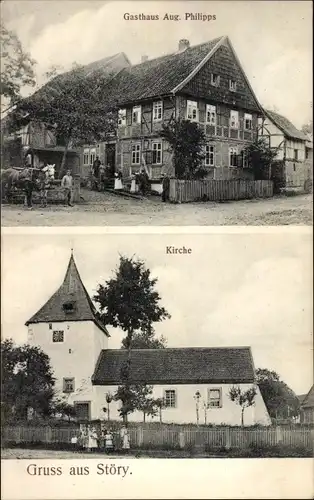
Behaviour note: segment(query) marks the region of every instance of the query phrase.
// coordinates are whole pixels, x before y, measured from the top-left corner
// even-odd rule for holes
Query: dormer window
[[[70,301],[63,304],[63,309],[65,313],[73,313],[75,309],[75,303],[74,301]]]
[[[237,89],[237,82],[234,80],[229,80],[229,90],[234,91],[238,90]]]
[[[215,86],[219,86],[220,82],[220,76],[218,74],[212,73],[211,76],[211,85]]]

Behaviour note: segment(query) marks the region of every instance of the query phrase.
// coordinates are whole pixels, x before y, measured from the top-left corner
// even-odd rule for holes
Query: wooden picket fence
[[[225,201],[260,198],[268,198],[273,196],[273,182],[268,180],[186,180],[170,179],[169,201],[176,203],[185,203],[195,201]]]
[[[243,428],[233,427],[192,428],[188,426],[183,426],[174,428],[163,426],[151,428],[142,425],[135,427],[130,426],[129,431],[131,448],[136,449],[144,448],[149,449],[185,449],[195,447],[206,447],[211,449],[230,448],[237,448],[246,449],[252,446],[263,447],[271,447],[279,445],[290,447],[303,447],[313,449],[314,441],[314,429],[301,427],[290,428],[286,427]],[[71,443],[71,438],[78,433],[78,426],[57,427],[45,426],[41,427],[17,426],[3,427],[1,431],[3,447],[6,443],[15,444],[39,443],[46,444],[59,443],[63,445]]]

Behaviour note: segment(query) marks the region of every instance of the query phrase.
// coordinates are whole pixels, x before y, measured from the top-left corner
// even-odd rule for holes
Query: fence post
[[[276,444],[277,444],[281,443],[282,439],[282,434],[281,427],[277,426],[276,429]]]
[[[182,450],[185,446],[185,435],[183,431],[180,431],[179,434],[179,445]]]
[[[226,431],[225,434],[225,447],[226,449],[230,449],[231,447],[231,436],[230,427],[228,427],[224,430]]]
[[[141,426],[137,428],[137,446],[140,447],[143,445],[144,437],[143,429]]]

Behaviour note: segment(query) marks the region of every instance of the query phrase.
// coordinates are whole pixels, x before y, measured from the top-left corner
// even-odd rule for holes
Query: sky
[[[142,54],[151,58],[176,51],[179,39],[187,38],[192,46],[222,35],[228,34],[259,101],[266,107],[274,109],[283,114],[299,128],[312,118],[312,1],[174,1],[162,2],[139,1],[59,0],[3,0],[2,5],[2,18],[8,28],[15,30],[26,49],[37,62],[36,71],[40,85],[44,81],[42,76],[51,66],[60,65],[66,69],[74,62],[85,64],[122,51],[126,53],[132,63],[140,62]],[[123,18],[125,13],[136,14],[177,14],[183,17],[186,12],[215,15],[217,20],[207,21],[128,21]]]
[[[252,346],[255,367],[266,368],[277,371],[285,382],[298,394],[307,393],[313,383],[312,300],[312,235],[300,233],[266,233],[234,234],[223,233],[213,234],[144,234],[70,235],[34,234],[30,237],[5,234],[2,238],[2,333],[4,338],[12,338],[19,344],[27,341],[27,328],[23,325],[50,297],[61,284],[66,270],[72,246],[77,266],[89,294],[93,296],[98,285],[111,277],[119,261],[119,255],[133,256],[143,259],[155,278],[159,278],[156,287],[161,297],[161,302],[171,315],[171,319],[156,324],[157,335],[165,335],[168,347]],[[123,333],[109,326],[110,333],[109,348],[120,348]],[[191,255],[166,255],[166,245],[191,247]]]

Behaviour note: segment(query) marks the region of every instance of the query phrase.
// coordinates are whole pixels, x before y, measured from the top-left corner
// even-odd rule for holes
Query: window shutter
[[[126,111],[126,121],[128,126],[130,126],[132,123],[132,109],[130,108],[129,107]]]
[[[223,407],[222,406],[222,388],[219,389],[220,393],[219,404],[219,408]]]

